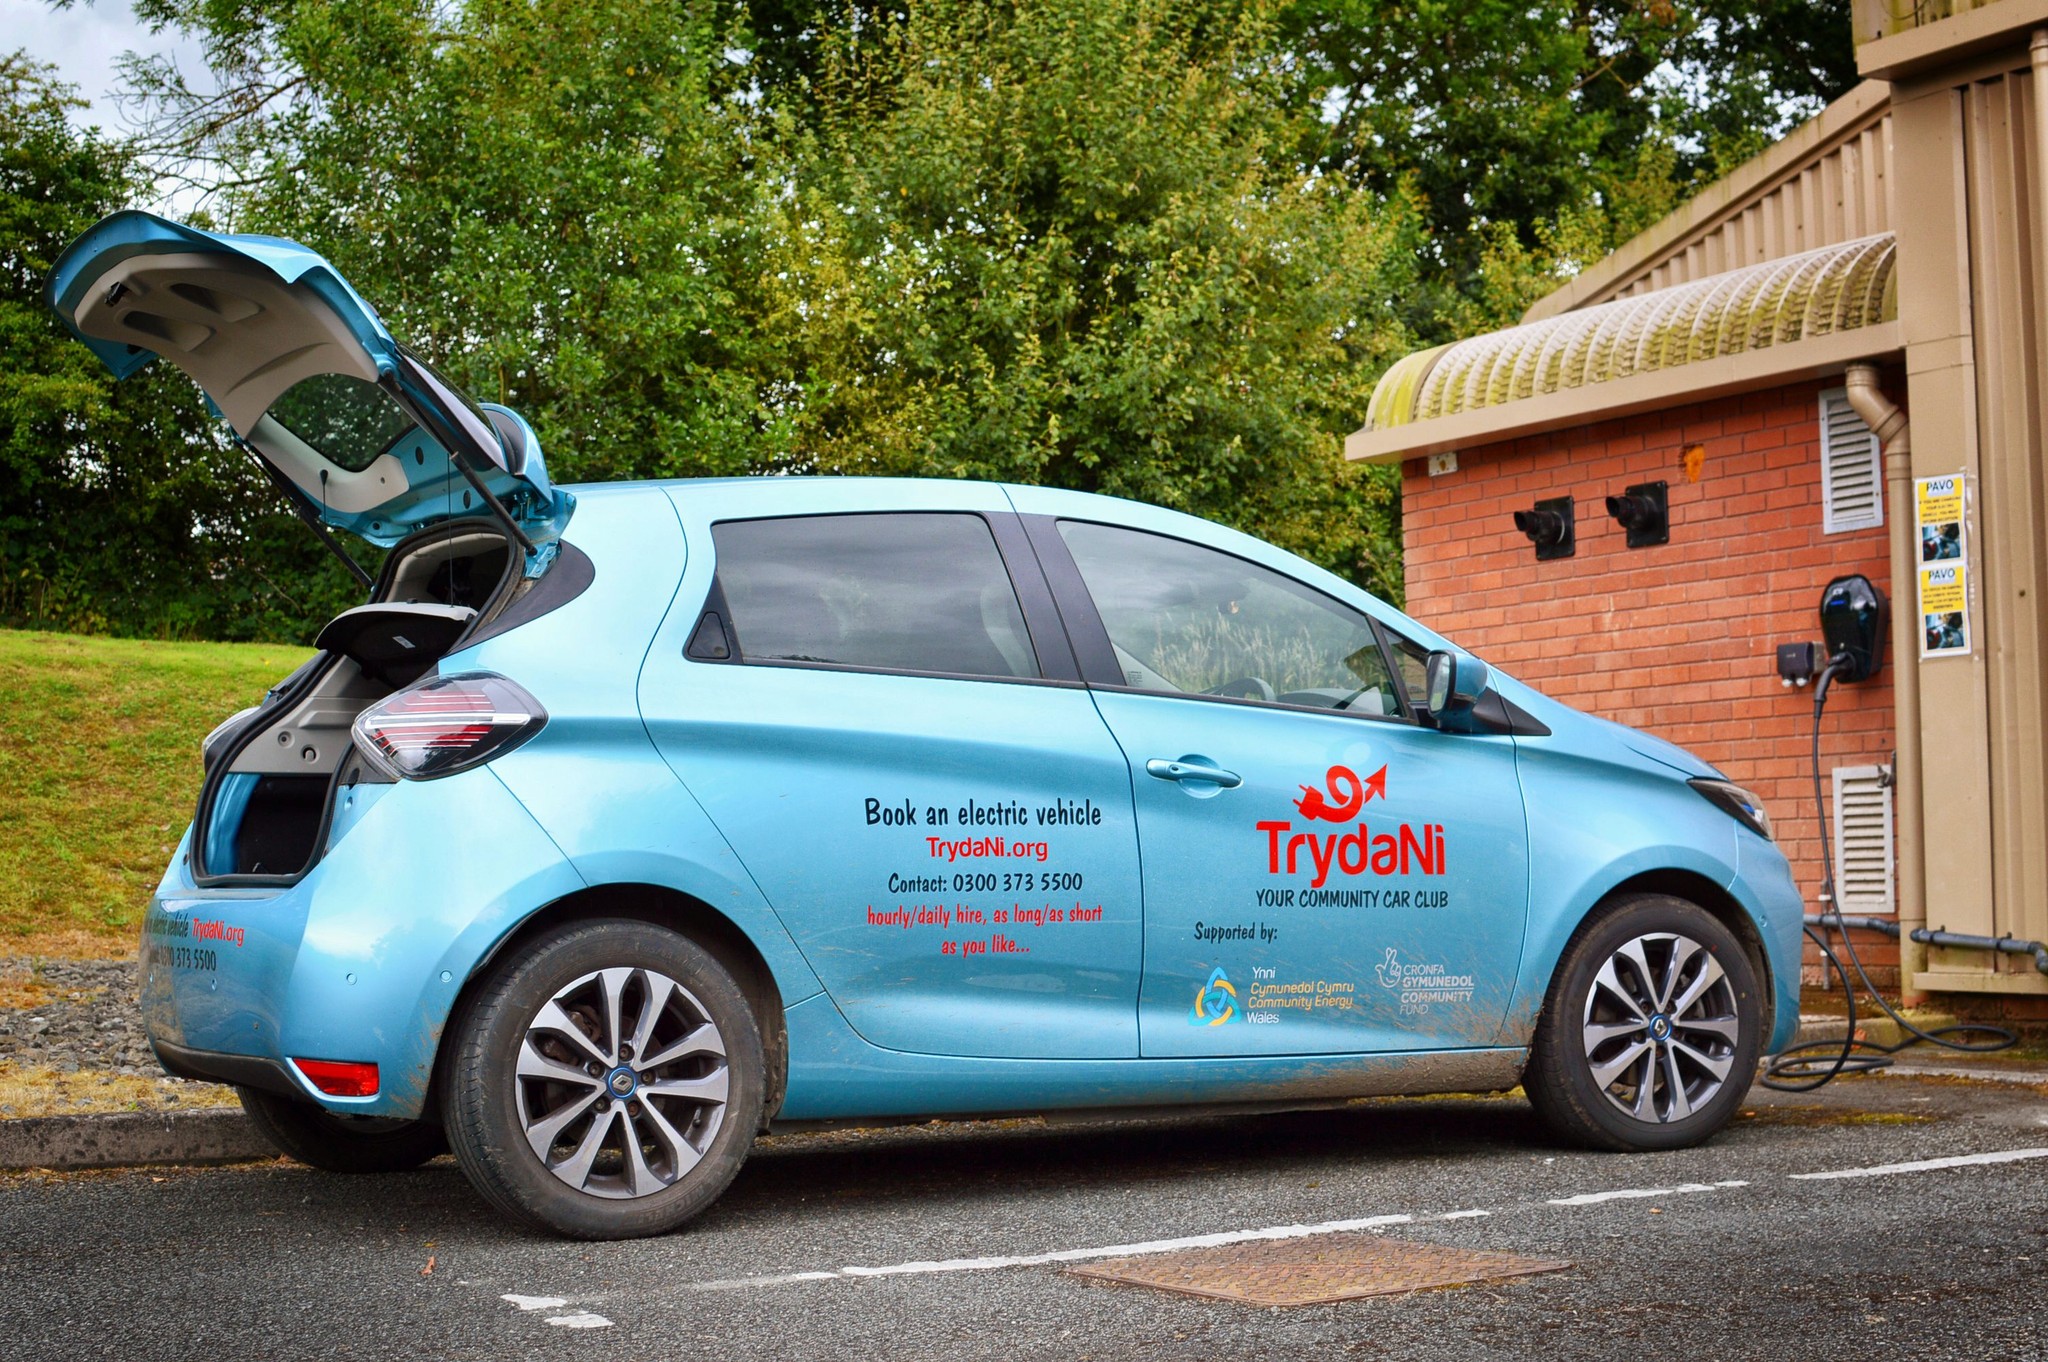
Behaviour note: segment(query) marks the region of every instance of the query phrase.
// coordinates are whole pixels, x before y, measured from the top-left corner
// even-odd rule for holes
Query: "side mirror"
[[[1425,666],[1427,710],[1441,728],[1453,731],[1470,730],[1472,708],[1486,689],[1490,675],[1487,665],[1472,655],[1440,650],[1429,653]]]

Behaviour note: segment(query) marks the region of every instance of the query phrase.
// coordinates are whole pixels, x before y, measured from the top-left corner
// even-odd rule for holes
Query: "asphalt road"
[[[14,1359],[124,1358],[872,1358],[1472,1359],[1506,1357],[2048,1359],[2048,1156],[1817,1180],[1792,1175],[2048,1148],[2048,1103],[2035,1088],[1923,1078],[1850,1079],[1807,1097],[1754,1093],[1743,1119],[1707,1148],[1660,1156],[1591,1155],[1553,1147],[1520,1099],[1390,1101],[1325,1112],[1078,1127],[1011,1121],[765,1140],[730,1193],[698,1224],[665,1240],[588,1246],[528,1237],[493,1218],[446,1159],[411,1175],[347,1179],[284,1164],[0,1179],[0,1352]],[[1571,1271],[1489,1285],[1287,1309],[1258,1308],[1081,1280],[1056,1263],[961,1263],[1382,1216],[1411,1217],[1376,1234],[1571,1261]]]

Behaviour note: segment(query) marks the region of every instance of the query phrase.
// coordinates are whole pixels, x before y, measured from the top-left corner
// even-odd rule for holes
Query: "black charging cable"
[[[1925,1031],[1907,1020],[1884,999],[1861,961],[1841,913],[1834,911],[1820,915],[1820,925],[1840,932],[1842,946],[1864,990],[1905,1035],[1893,1046],[1856,1038],[1856,988],[1828,941],[1809,924],[1803,931],[1819,947],[1826,966],[1840,982],[1846,1006],[1846,1032],[1840,1040],[1820,1040],[1792,1046],[1775,1057],[1760,1080],[1765,1087],[1790,1093],[1815,1090],[1844,1073],[1867,1073],[1892,1066],[1895,1054],[1919,1042],[1966,1053],[1987,1053],[2015,1046],[2018,1036],[2006,1028],[1970,1022]],[[1837,673],[1851,664],[1847,653],[1838,653],[1825,665],[1816,683],[1811,755],[1813,786],[1820,826],[1823,863],[1823,901],[1833,909],[1836,896],[1830,832],[1821,771],[1821,721],[1828,690]],[[1985,1036],[1983,1042],[1954,1039],[1963,1035]]]

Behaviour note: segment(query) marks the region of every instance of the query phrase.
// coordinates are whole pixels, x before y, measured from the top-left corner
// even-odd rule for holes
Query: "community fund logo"
[[[1450,974],[1442,963],[1403,961],[1397,948],[1386,948],[1383,961],[1374,970],[1383,989],[1398,991],[1399,1012],[1406,1016],[1427,1016],[1432,1006],[1470,1005],[1473,994],[1473,976],[1466,974]]]
[[[1370,803],[1387,798],[1388,768],[1385,764],[1363,780],[1349,766],[1333,765],[1327,768],[1321,789],[1305,784],[1293,807],[1312,827],[1298,832],[1290,820],[1261,820],[1254,825],[1265,835],[1268,874],[1312,874],[1312,889],[1321,889],[1335,872],[1346,876],[1439,875],[1446,873],[1446,851],[1442,825],[1401,823],[1388,830],[1374,831],[1361,816]],[[1347,832],[1312,830],[1317,823],[1353,824]]]
[[[1223,967],[1217,967],[1212,972],[1207,981],[1197,992],[1189,1020],[1191,1025],[1214,1027],[1224,1025],[1238,1015],[1236,1003],[1237,994]]]

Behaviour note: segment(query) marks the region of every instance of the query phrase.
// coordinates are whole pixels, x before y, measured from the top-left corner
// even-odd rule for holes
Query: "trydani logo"
[[[1308,830],[1297,832],[1291,820],[1257,820],[1255,828],[1266,835],[1267,873],[1295,875],[1306,869],[1313,874],[1310,889],[1321,890],[1335,870],[1346,876],[1437,875],[1447,873],[1443,824],[1377,823],[1388,831],[1374,833],[1361,818],[1366,806],[1377,799],[1385,810],[1389,768],[1384,764],[1362,779],[1352,767],[1339,764],[1326,768],[1323,789],[1301,784],[1302,795],[1294,801],[1295,811],[1310,823]],[[1351,831],[1316,832],[1316,824],[1349,824]]]
[[[1191,1025],[1215,1027],[1225,1024],[1237,1016],[1236,991],[1223,968],[1219,966],[1213,970],[1206,983],[1197,993],[1189,1020]]]
[[[1335,764],[1328,769],[1325,779],[1327,793],[1302,784],[1303,797],[1295,801],[1296,810],[1306,819],[1342,823],[1352,820],[1367,802],[1376,796],[1385,799],[1387,768],[1385,764],[1363,781],[1350,767]]]

